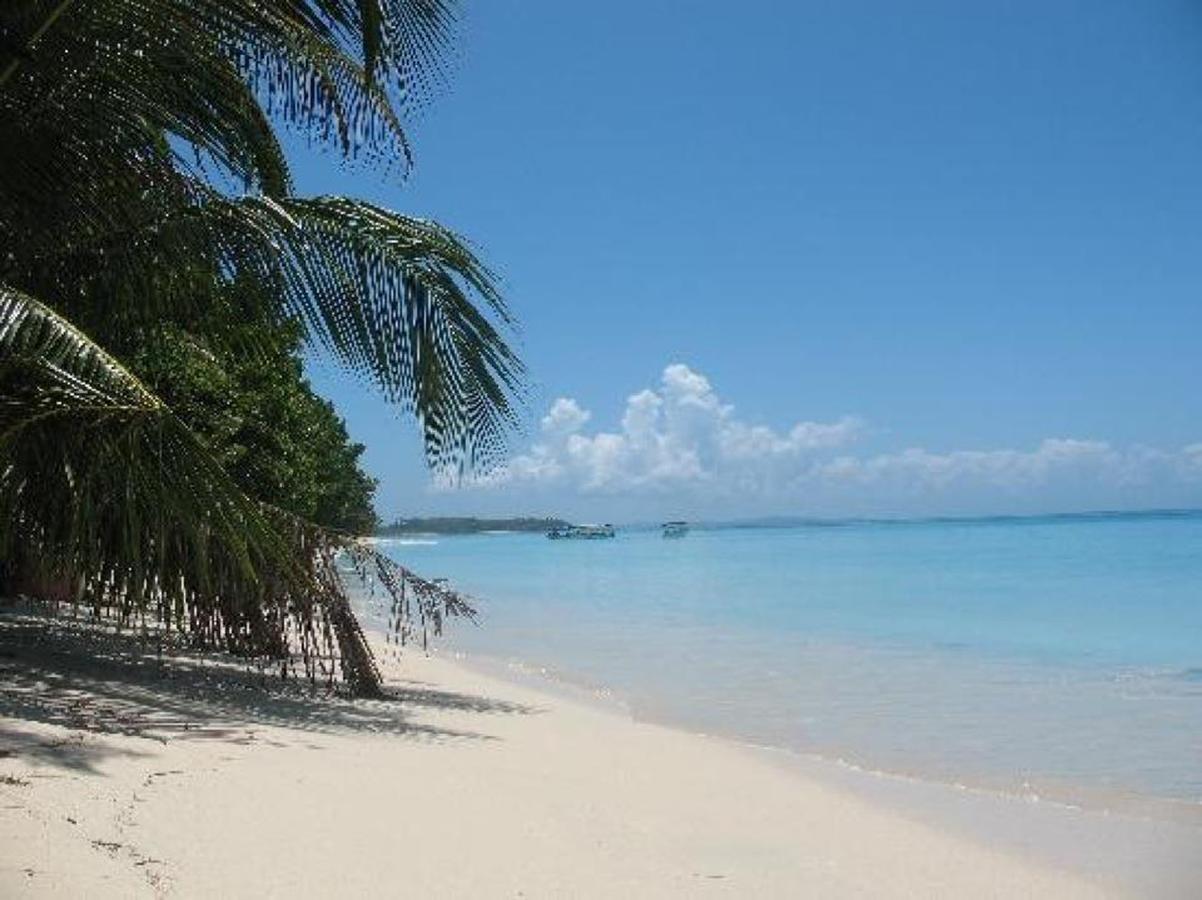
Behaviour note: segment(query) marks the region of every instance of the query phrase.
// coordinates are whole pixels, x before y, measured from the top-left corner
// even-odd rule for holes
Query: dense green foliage
[[[365,378],[418,421],[431,464],[453,473],[491,464],[502,449],[524,370],[503,335],[513,322],[490,273],[457,235],[439,225],[345,197],[297,197],[276,127],[290,126],[353,164],[376,164],[402,174],[411,160],[401,115],[425,102],[449,45],[454,18],[450,0],[13,0],[0,5],[0,590],[60,596],[124,623],[153,621],[187,634],[194,644],[279,662],[282,671],[343,678],[357,690],[375,691],[379,678],[335,564],[341,555],[390,592],[400,633],[467,610],[462,599],[396,566],[340,531],[368,529],[370,488],[338,418],[303,382],[297,353],[321,352]]]
[[[352,443],[332,404],[315,394],[303,374],[300,329],[290,321],[271,322],[261,304],[237,304],[227,299],[191,322],[168,322],[143,332],[129,359],[130,368],[195,433],[235,482],[249,495],[320,526],[356,534],[370,534],[378,525],[372,502],[376,483],[359,466],[364,445]]]

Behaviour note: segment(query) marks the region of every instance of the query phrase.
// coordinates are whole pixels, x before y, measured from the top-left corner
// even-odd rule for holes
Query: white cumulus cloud
[[[568,398],[559,398],[552,405],[547,414],[541,419],[541,427],[544,434],[569,434],[578,430],[591,419],[591,414],[579,406],[575,400]]]
[[[1202,502],[1202,441],[1171,452],[1144,446],[1117,447],[1105,441],[1066,437],[1049,437],[1032,448],[935,451],[916,447],[885,452],[856,452],[856,444],[871,436],[863,420],[850,414],[828,422],[802,420],[782,428],[741,419],[702,373],[678,362],[665,367],[658,384],[629,395],[617,425],[611,431],[594,426],[592,414],[572,398],[558,397],[543,416],[533,445],[477,484],[501,488],[542,489],[562,496],[643,498],[670,497],[677,508],[736,510],[743,514],[783,508],[833,513],[964,509],[1104,507],[1142,505],[1192,505]]]
[[[841,447],[854,441],[863,430],[863,423],[851,416],[832,422],[802,421],[783,432],[737,419],[733,406],[722,402],[705,376],[678,362],[665,368],[658,386],[629,395],[618,431],[583,432],[592,415],[571,398],[557,398],[541,422],[541,435],[534,445],[488,479],[493,484],[521,482],[563,482],[587,491],[623,491],[641,489],[674,489],[691,483],[731,488],[752,478],[762,488],[790,473],[800,460],[812,459],[815,451]]]

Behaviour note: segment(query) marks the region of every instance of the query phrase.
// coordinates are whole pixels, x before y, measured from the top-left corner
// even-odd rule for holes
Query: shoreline
[[[910,797],[866,797],[843,785],[780,764],[748,746],[645,722],[478,672],[443,655],[379,653],[394,701],[350,701],[271,683],[213,660],[95,657],[93,637],[58,633],[42,619],[21,634],[0,616],[0,657],[6,676],[0,730],[0,839],[10,851],[0,863],[0,892],[8,896],[191,896],[212,894],[298,896],[377,892],[390,879],[416,896],[964,896],[1092,897],[1185,896],[1199,883],[1182,857],[1182,872],[1145,872],[1143,884],[1125,884],[1119,872],[1084,873],[940,826]],[[1005,819],[995,797],[961,806],[970,815]]]
[[[920,768],[895,768],[874,764],[865,754],[837,748],[821,749],[769,743],[754,740],[732,728],[710,730],[694,727],[685,721],[646,709],[647,705],[609,686],[536,662],[432,645],[431,652],[490,678],[519,685],[629,717],[635,721],[659,725],[703,738],[725,741],[757,753],[779,756],[782,766],[829,767],[876,779],[890,779],[984,795],[1011,801],[1040,803],[1071,810],[1169,822],[1202,828],[1202,802],[1117,788],[1108,791],[1076,782],[1054,783],[1044,777],[1037,785],[1001,776],[974,775],[947,778]]]
[[[530,536],[445,538],[435,547],[390,547],[386,552],[416,569],[446,576],[456,588],[478,596],[482,628],[452,629],[447,648],[549,669],[556,678],[618,692],[638,718],[846,762],[863,768],[1129,814],[1188,819],[1201,807],[1197,649],[1188,639],[1198,615],[1189,547],[1198,542],[1198,521],[1140,521],[1072,524],[1062,547],[1037,525],[881,530],[858,527],[762,532],[698,532],[692,540],[665,544],[656,534],[633,536],[604,547],[581,544],[556,547]]]
[[[1147,896],[1148,886],[1157,880],[1142,870],[1159,855],[1163,843],[1187,842],[1198,860],[1188,877],[1189,885],[1202,885],[1202,805],[1172,798],[1117,792],[1102,794],[1073,784],[1058,795],[1014,791],[999,784],[954,782],[916,773],[879,768],[810,750],[758,743],[736,733],[697,730],[668,718],[641,714],[637,703],[610,688],[570,676],[551,667],[518,660],[433,647],[433,656],[489,679],[539,692],[636,723],[665,729],[732,749],[789,774],[830,786],[919,822],[1051,867],[1068,865],[1069,871],[1084,872],[1130,888],[1133,896]]]

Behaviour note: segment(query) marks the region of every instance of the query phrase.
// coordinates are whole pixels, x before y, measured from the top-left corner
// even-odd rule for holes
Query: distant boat
[[[583,539],[587,540],[615,538],[615,528],[610,524],[599,525],[591,524],[571,525],[552,529],[546,533],[549,539]]]
[[[689,529],[688,523],[684,521],[671,521],[662,524],[662,536],[665,538],[682,538],[688,533]]]

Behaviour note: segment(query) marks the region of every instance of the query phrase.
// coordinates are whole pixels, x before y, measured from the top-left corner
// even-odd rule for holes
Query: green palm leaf
[[[306,324],[310,337],[356,371],[374,380],[387,397],[415,414],[422,425],[429,460],[443,471],[486,468],[501,458],[508,432],[517,425],[513,398],[519,395],[524,369],[500,331],[515,324],[491,274],[461,239],[438,224],[400,215],[370,204],[336,197],[274,201],[250,198],[226,204],[218,211],[227,258],[278,284],[290,311]],[[474,296],[483,301],[483,309],[472,302]]]
[[[487,467],[500,458],[516,421],[515,407],[525,370],[502,333],[515,324],[491,274],[462,239],[436,223],[404,216],[367,203],[335,197],[306,199],[226,198],[210,192],[206,199],[166,213],[139,229],[115,232],[88,244],[74,244],[27,257],[22,271],[7,276],[40,295],[63,298],[59,303],[83,321],[118,322],[127,333],[171,310],[210,302],[211,286],[222,279],[254,278],[279,297],[284,311],[304,324],[309,340],[375,383],[388,398],[419,418],[431,463],[445,471]]]
[[[0,557],[11,574],[71,581],[69,593],[119,621],[152,620],[183,630],[197,643],[302,666],[311,677],[335,669],[360,689],[379,680],[334,562],[341,555],[388,594],[399,634],[440,627],[445,616],[471,613],[463,598],[432,585],[347,537],[312,526],[243,494],[200,440],[122,364],[160,320],[208,310],[237,285],[274,300],[272,315],[300,323],[308,340],[369,380],[420,421],[430,462],[456,472],[495,463],[513,426],[524,370],[504,337],[515,325],[491,274],[462,239],[437,224],[340,197],[296,198],[275,125],[286,122],[314,141],[332,143],[345,161],[359,159],[407,170],[411,154],[401,115],[422,105],[438,87],[454,21],[452,3],[439,0],[15,0],[0,7],[0,364]]]
[[[153,622],[185,632],[200,646],[273,660],[286,672],[298,668],[311,678],[339,675],[360,693],[377,691],[380,678],[335,562],[347,554],[362,577],[380,585],[391,602],[392,628],[399,636],[440,629],[446,616],[473,615],[463,596],[425,581],[354,538],[321,529],[255,501],[243,494],[189,430],[123,366],[48,307],[17,291],[0,287],[0,546],[0,557],[29,584],[66,584],[70,599],[86,597],[94,612],[122,623]]]

